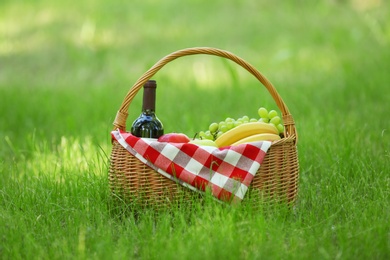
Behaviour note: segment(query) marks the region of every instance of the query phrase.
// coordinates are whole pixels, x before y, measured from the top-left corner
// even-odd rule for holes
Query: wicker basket
[[[139,78],[127,94],[116,116],[114,123],[114,129],[126,130],[126,122],[129,106],[134,97],[144,84],[166,64],[182,56],[201,54],[219,56],[233,61],[244,68],[259,80],[267,89],[280,109],[285,127],[284,138],[273,142],[259,170],[255,176],[243,203],[250,200],[256,204],[264,202],[266,198],[276,198],[290,203],[296,201],[299,169],[297,150],[297,134],[293,118],[284,102],[273,86],[259,71],[242,59],[227,51],[206,47],[184,49],[171,53],[160,60]],[[130,202],[135,202],[139,204],[157,206],[177,204],[190,202],[195,197],[199,197],[198,193],[183,187],[158,173],[140,161],[132,155],[116,141],[114,141],[110,160],[109,179],[111,189],[114,194]]]

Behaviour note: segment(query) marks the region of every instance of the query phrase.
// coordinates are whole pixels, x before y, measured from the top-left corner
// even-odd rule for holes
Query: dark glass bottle
[[[132,134],[138,137],[154,138],[158,138],[164,134],[163,125],[157,117],[155,113],[156,95],[156,89],[157,85],[155,80],[148,80],[143,87],[143,99],[142,112],[140,116],[133,122],[131,129],[131,134]]]

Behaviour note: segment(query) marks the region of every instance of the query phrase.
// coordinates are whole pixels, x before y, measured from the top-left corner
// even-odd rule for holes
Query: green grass
[[[0,9],[0,259],[298,259],[388,259],[390,255],[390,164],[389,139],[390,26],[385,1],[304,1],[269,3],[265,1],[187,1],[134,1],[84,1],[71,5],[66,1],[1,1]],[[163,56],[176,50],[194,46],[210,46],[228,50],[250,62],[271,80],[288,106],[295,120],[299,135],[298,147],[300,164],[299,197],[293,210],[274,208],[255,211],[250,206],[228,207],[209,200],[205,205],[157,213],[146,209],[137,214],[130,206],[114,204],[108,189],[107,170],[111,146],[109,134],[115,114],[129,88],[147,69]],[[263,87],[242,68],[216,57],[198,56],[179,59],[164,67],[155,77],[159,84],[157,95],[157,113],[164,123],[166,132],[183,132],[190,135],[225,117],[256,116],[257,107],[275,108],[275,104]],[[128,124],[140,113],[141,99],[139,94],[130,107]]]

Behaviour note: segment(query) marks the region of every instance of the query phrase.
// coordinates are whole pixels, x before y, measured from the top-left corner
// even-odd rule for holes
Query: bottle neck
[[[153,113],[155,112],[156,94],[156,82],[152,80],[149,80],[144,86],[143,97],[143,101],[142,112],[147,113]]]

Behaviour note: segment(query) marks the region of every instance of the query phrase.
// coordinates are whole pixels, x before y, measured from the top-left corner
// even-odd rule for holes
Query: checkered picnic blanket
[[[195,191],[205,192],[207,187],[209,187],[213,196],[220,200],[233,203],[241,201],[244,197],[272,142],[267,141],[244,144],[219,148],[207,146],[199,146],[195,144],[187,143],[173,143],[159,142],[154,139],[140,138],[134,136],[129,133],[120,130],[116,130],[111,132],[112,137],[120,143],[125,149],[144,163],[166,177],[182,185]]]

